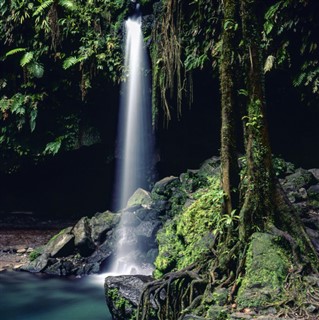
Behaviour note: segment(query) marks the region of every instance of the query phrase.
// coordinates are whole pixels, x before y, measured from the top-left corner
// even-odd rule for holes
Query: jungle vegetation
[[[163,124],[158,119],[168,121],[173,117],[182,117],[183,108],[192,104],[193,73],[211,72],[220,81],[221,109],[221,168],[222,204],[218,209],[231,220],[222,233],[215,234],[210,254],[181,270],[175,270],[150,284],[143,295],[138,316],[142,319],[180,319],[184,312],[205,305],[206,294],[222,287],[229,288],[227,303],[233,303],[245,276],[245,264],[248,248],[256,232],[269,234],[278,238],[285,248],[286,254],[292,256],[289,286],[294,287],[302,274],[318,273],[319,258],[301,223],[278,183],[274,171],[267,127],[267,94],[265,90],[265,77],[275,70],[289,70],[292,86],[297,90],[305,107],[318,104],[319,74],[318,43],[317,36],[319,23],[316,17],[319,7],[318,0],[259,0],[187,1],[173,0],[151,1],[145,0],[140,3],[152,14],[144,29],[152,64],[153,94],[153,121],[155,127]],[[1,59],[0,92],[1,130],[0,134],[1,166],[7,170],[14,170],[23,156],[36,160],[76,147],[83,124],[83,112],[92,101],[92,94],[107,80],[111,86],[121,81],[122,55],[122,22],[129,12],[130,2],[125,0],[13,0],[0,2],[1,19],[0,23]],[[240,173],[238,163],[239,143],[245,146],[245,171]],[[149,302],[152,294],[159,309],[155,317]],[[158,294],[164,287],[167,293],[164,301]],[[282,305],[291,301],[288,295]]]

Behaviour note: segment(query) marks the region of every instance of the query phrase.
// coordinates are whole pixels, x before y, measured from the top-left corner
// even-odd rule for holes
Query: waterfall
[[[153,142],[151,120],[151,90],[149,76],[149,68],[148,59],[143,39],[142,28],[142,20],[139,8],[139,4],[136,4],[135,13],[125,21],[126,40],[125,45],[125,79],[122,85],[121,92],[118,151],[118,162],[116,178],[117,180],[115,194],[115,207],[118,209],[124,209],[129,198],[138,187],[147,188],[147,179],[150,175]],[[121,218],[120,224],[116,231],[117,235],[117,242],[112,270],[115,274],[149,273],[150,271],[145,272],[136,260],[134,253],[134,236],[132,228],[127,226],[127,222],[130,218],[131,213],[123,210]]]

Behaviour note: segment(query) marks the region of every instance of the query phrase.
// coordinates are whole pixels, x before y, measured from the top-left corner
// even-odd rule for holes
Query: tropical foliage
[[[0,79],[0,98],[1,120],[0,145],[2,160],[11,171],[13,164],[18,164],[23,156],[37,159],[45,154],[56,154],[59,150],[73,148],[78,137],[83,110],[90,102],[88,93],[99,77],[110,83],[120,82],[122,61],[121,46],[121,25],[127,10],[126,0],[111,1],[107,0],[86,1],[78,0],[39,0],[29,1],[21,0],[11,1],[7,0],[0,3],[0,40],[1,44],[0,59],[1,74]]]

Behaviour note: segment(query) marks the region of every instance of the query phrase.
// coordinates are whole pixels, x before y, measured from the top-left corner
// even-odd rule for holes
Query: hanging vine
[[[204,67],[213,67],[212,54],[215,43],[218,43],[215,25],[218,21],[217,17],[220,13],[219,4],[206,0],[198,2],[190,2],[178,0],[166,0],[156,6],[154,12],[156,19],[152,33],[153,42],[151,48],[152,69],[153,75],[153,94],[152,98],[153,110],[153,125],[155,124],[159,109],[158,106],[162,105],[167,123],[172,117],[173,105],[176,105],[176,115],[178,119],[182,116],[182,106],[184,101],[190,106],[193,101],[193,81],[192,74],[193,70],[200,69]]]

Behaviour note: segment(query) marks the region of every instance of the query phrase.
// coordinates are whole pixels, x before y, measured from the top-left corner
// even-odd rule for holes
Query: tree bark
[[[258,1],[245,0],[241,0],[241,15],[245,53],[246,81],[248,101],[246,116],[244,116],[245,143],[247,163],[246,182],[246,190],[244,202],[240,215],[240,236],[243,240],[248,238],[252,233],[258,229],[264,230],[266,225],[273,220],[274,208],[272,200],[274,197],[274,179],[271,152],[269,141],[266,114],[266,103],[264,89],[264,78],[262,61],[261,38],[261,28],[262,24],[258,16]]]
[[[221,102],[221,118],[222,122],[221,129],[221,160],[222,186],[224,194],[224,210],[226,214],[231,214],[232,210],[238,206],[239,169],[238,168],[236,141],[235,119],[236,109],[236,75],[238,64],[238,60],[236,56],[236,31],[238,28],[236,21],[238,10],[238,1],[234,0],[224,0],[224,17],[222,29],[222,51],[220,67],[220,80]]]

